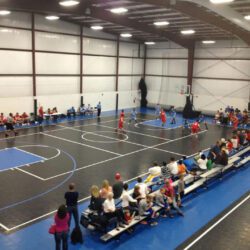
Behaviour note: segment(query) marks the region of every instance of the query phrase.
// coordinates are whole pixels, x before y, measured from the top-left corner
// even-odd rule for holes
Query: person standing
[[[116,173],[115,176],[115,183],[114,183],[112,188],[114,196],[114,198],[115,200],[120,198],[122,194],[123,190],[123,186],[124,184],[121,178],[121,177],[120,173]]]
[[[132,113],[131,111],[129,123],[131,123],[133,121],[135,123],[137,123],[137,118],[136,117],[137,113],[135,108],[133,108]]]
[[[97,117],[100,117],[101,113],[101,102],[99,101],[97,105]]]
[[[68,234],[69,228],[68,224],[69,220],[69,215],[67,211],[67,209],[65,205],[61,205],[58,209],[58,210],[54,218],[55,224],[55,234],[54,234],[56,246],[56,250],[60,250],[61,248],[61,241],[62,243],[62,249],[64,250],[68,250]]]
[[[44,117],[44,113],[43,108],[44,107],[40,106],[38,112],[38,119],[39,125],[41,125],[43,121]]]
[[[164,110],[165,109],[161,109],[161,111],[160,115],[162,123],[162,127],[165,127],[167,121],[166,114]]]
[[[14,126],[14,117],[12,113],[11,112],[7,118],[6,124],[6,128],[5,137],[9,137],[11,131],[13,132],[15,136],[19,134],[15,131]]]
[[[78,200],[79,194],[76,190],[75,192],[75,185],[76,184],[73,183],[69,184],[69,191],[66,192],[64,197],[66,201],[67,210],[69,214],[69,221],[68,223],[70,228],[70,225],[72,216],[73,215],[75,223],[75,227],[79,227],[79,223],[78,206]]]

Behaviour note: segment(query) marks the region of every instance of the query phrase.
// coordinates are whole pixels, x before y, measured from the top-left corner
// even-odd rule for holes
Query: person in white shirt
[[[147,184],[142,182],[142,178],[140,176],[137,180],[138,183],[136,185],[140,187],[141,198],[144,199],[145,199],[148,193],[149,193],[148,190]]]
[[[171,172],[172,175],[178,175],[178,165],[174,157],[171,157],[170,160],[170,162],[167,166]]]
[[[203,154],[202,154],[200,159],[198,159],[197,164],[198,162],[198,167],[203,171],[207,170],[207,159],[205,155]]]
[[[116,229],[119,230],[119,227],[125,227],[123,223],[123,219],[124,217],[121,209],[116,209],[115,204],[115,202],[113,198],[113,193],[109,192],[111,193],[108,193],[107,198],[104,202],[103,204],[103,208],[105,217],[109,220],[114,217],[117,217],[117,225]]]
[[[130,203],[137,203],[137,200],[132,198],[130,194],[128,192],[128,185],[126,182],[123,187],[124,188],[123,192],[121,196],[122,202],[122,208],[124,209],[129,208]]]

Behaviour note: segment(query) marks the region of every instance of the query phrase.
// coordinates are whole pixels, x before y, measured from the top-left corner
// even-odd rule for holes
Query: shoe
[[[121,223],[122,224],[119,224],[120,229],[121,228],[125,228],[126,226],[125,225]]]
[[[149,224],[145,221],[141,221],[140,224],[146,225]]]
[[[183,217],[184,217],[184,214],[182,212],[178,212],[179,215]]]
[[[10,136],[7,134],[5,134],[6,139],[8,137]]]
[[[165,214],[160,217],[166,218],[169,217]]]
[[[116,227],[116,230],[119,231],[120,231],[119,227]]]
[[[151,226],[155,226],[159,224],[157,222],[153,222],[149,225]]]

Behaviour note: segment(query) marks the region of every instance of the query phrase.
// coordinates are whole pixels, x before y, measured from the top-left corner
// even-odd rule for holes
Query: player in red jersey
[[[166,124],[167,120],[166,114],[164,110],[165,109],[161,109],[160,117],[162,122],[162,126],[163,128]]]
[[[197,136],[197,134],[200,130],[200,127],[198,119],[197,121],[192,124],[191,126],[191,130],[192,134],[196,134]]]
[[[123,130],[125,115],[124,110],[122,110],[120,114],[120,116],[118,126],[119,130]]]

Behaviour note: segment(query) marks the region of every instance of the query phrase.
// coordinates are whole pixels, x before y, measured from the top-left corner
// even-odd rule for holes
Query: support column
[[[117,40],[117,46],[116,61],[116,83],[115,87],[116,95],[116,111],[118,111],[119,103],[119,96],[118,92],[119,86],[119,62],[120,46],[120,38],[118,35]]]
[[[37,101],[36,94],[37,96],[36,85],[36,61],[35,44],[35,17],[34,13],[32,13],[31,20],[32,27],[31,33],[32,31],[32,74],[33,90],[33,94],[34,104],[33,108],[34,112],[33,112],[35,117],[37,117]]]
[[[80,106],[84,105],[83,104],[83,95],[82,97],[83,91],[83,28],[84,27],[80,26],[80,90],[79,90],[81,98],[80,96]]]
[[[148,46],[144,45],[144,58],[143,73],[143,78],[145,81],[146,73],[146,68],[147,54],[147,47]]]
[[[190,91],[192,94],[192,88],[193,74],[194,60],[195,46],[193,45],[192,47],[188,49],[188,76],[187,83],[190,87]]]

